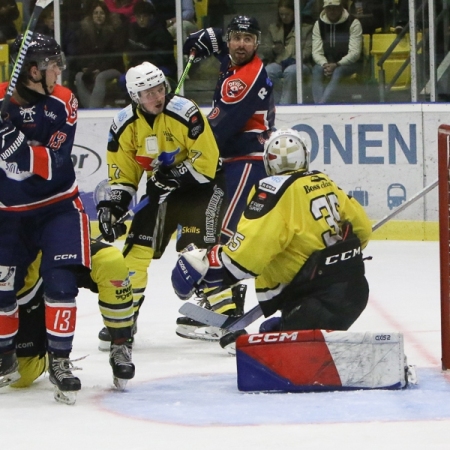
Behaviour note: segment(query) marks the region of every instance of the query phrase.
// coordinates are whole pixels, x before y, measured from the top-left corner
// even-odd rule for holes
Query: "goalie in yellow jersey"
[[[338,187],[326,174],[309,170],[310,153],[304,140],[296,130],[286,129],[274,132],[265,144],[264,159],[267,174],[250,193],[247,206],[239,222],[235,233],[226,245],[217,245],[206,251],[192,250],[180,253],[172,275],[172,283],[176,293],[181,299],[186,300],[198,289],[232,285],[243,279],[255,278],[257,299],[266,318],[273,315],[277,310],[281,310],[281,318],[272,318],[263,323],[261,331],[316,329],[347,330],[365,309],[368,300],[369,288],[364,273],[364,263],[361,251],[367,244],[372,231],[371,224],[362,206]]]
[[[118,248],[104,243],[91,240],[92,270],[80,270],[77,274],[77,286],[99,293],[99,306],[103,321],[111,336],[109,361],[113,371],[113,379],[115,386],[119,389],[124,389],[128,380],[134,377],[135,369],[132,359],[131,345],[134,321],[133,312],[132,289],[129,277],[129,272],[121,252]],[[18,359],[20,379],[10,386],[15,387],[27,387],[47,369],[47,351],[46,338],[45,315],[42,280],[39,275],[40,256],[29,266],[24,286],[18,294],[19,314],[19,329],[16,339],[16,350]]]

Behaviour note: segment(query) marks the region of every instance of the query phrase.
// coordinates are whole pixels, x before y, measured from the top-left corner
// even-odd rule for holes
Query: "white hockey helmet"
[[[265,143],[263,159],[267,175],[275,175],[287,171],[291,171],[303,169],[308,171],[310,159],[310,151],[304,139],[299,132],[293,129],[283,129],[275,131]]]
[[[139,103],[139,92],[143,91],[161,84],[161,83],[165,83],[167,93],[170,92],[170,86],[163,72],[156,66],[148,62],[144,62],[139,65],[130,68],[126,74],[126,88],[131,98],[134,102]]]

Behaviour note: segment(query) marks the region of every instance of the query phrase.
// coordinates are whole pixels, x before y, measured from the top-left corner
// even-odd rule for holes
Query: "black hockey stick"
[[[18,55],[13,67],[9,83],[0,111],[0,121],[2,122],[7,113],[7,110],[19,76],[21,70],[23,65],[27,50],[32,40],[34,30],[40,15],[44,8],[50,4],[54,0],[37,0],[29,21],[26,29],[23,35],[21,46],[20,46]]]

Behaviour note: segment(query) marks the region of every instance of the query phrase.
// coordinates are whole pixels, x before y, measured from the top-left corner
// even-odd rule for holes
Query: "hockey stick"
[[[150,197],[146,196],[137,204],[132,208],[127,211],[124,215],[117,220],[114,224],[120,224],[128,220],[132,219],[135,215],[136,214],[146,206],[149,204],[149,198]],[[93,240],[96,242],[103,240],[103,235],[99,235],[98,237]]]
[[[34,30],[40,15],[44,8],[50,4],[54,0],[37,0],[23,37],[21,45],[19,49],[18,55],[13,67],[9,83],[0,111],[0,122],[2,122],[4,117],[6,116],[7,110],[13,93],[26,56],[27,50],[32,40]]]
[[[375,231],[383,225],[393,217],[405,209],[417,200],[424,196],[438,185],[438,179],[420,191],[389,214],[374,224],[371,231]]]
[[[238,318],[232,317],[217,313],[192,303],[186,303],[181,306],[178,312],[192,319],[207,325],[225,329],[229,331],[235,331],[242,330],[260,317],[263,313],[259,304]]]
[[[192,50],[189,56],[187,64],[181,76],[177,86],[174,92],[176,94],[178,94],[181,89],[182,86],[195,58],[195,52],[196,51]]]

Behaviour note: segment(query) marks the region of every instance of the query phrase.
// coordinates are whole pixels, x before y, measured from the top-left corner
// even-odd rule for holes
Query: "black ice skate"
[[[112,341],[110,333],[107,327],[103,327],[100,331],[98,335],[99,340],[98,349],[101,351],[109,351],[111,346]],[[132,327],[132,335],[134,336],[137,332],[137,322],[135,321]],[[132,337],[126,341],[131,345],[132,345],[134,341],[134,340],[135,339]]]
[[[111,343],[109,361],[113,371],[113,382],[117,389],[124,390],[128,381],[134,377],[135,373],[135,367],[132,361],[132,346],[129,342],[119,345]]]
[[[73,361],[65,357],[59,357],[49,352],[49,378],[51,383],[55,385],[54,393],[54,397],[56,401],[70,405],[73,405],[76,401],[76,394],[81,388],[81,383],[79,379],[72,374],[72,370],[81,370],[81,368],[73,366]]]
[[[20,375],[18,371],[18,363],[15,351],[10,351],[0,355],[0,388],[7,386],[11,384],[20,379]]]

